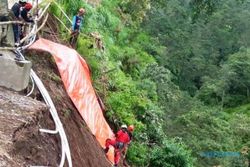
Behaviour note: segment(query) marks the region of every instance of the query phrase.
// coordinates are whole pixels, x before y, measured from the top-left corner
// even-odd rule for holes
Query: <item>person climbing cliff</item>
[[[116,133],[116,138],[114,140],[110,139],[107,139],[105,144],[106,148],[105,147],[104,151],[106,154],[109,150],[109,147],[112,146],[113,146],[115,150],[114,151],[114,167],[117,167],[122,153],[125,152],[126,155],[127,148],[130,143],[132,139],[132,133],[134,129],[134,126],[132,125],[130,125],[128,129],[127,125],[122,125],[120,130]]]
[[[34,21],[28,15],[29,12],[32,8],[32,4],[28,3],[27,4],[27,0],[20,0],[19,2],[14,4],[11,9],[11,10],[14,15],[14,20],[19,21],[23,21],[31,23]],[[21,28],[23,27],[19,24],[14,24],[13,26],[14,38],[16,45],[19,45],[20,39],[22,33]]]
[[[135,127],[133,126],[135,125],[129,125],[128,128],[128,134],[130,138],[130,141],[132,141],[133,137],[133,132]],[[125,159],[128,149],[128,147],[125,147],[124,151],[123,149],[123,159]]]
[[[75,48],[78,36],[80,32],[80,29],[83,23],[84,19],[84,17],[82,16],[84,16],[86,12],[85,9],[81,8],[80,8],[78,12],[78,14],[73,17],[71,32],[70,37],[71,35],[70,40],[70,46],[71,44],[72,48]]]

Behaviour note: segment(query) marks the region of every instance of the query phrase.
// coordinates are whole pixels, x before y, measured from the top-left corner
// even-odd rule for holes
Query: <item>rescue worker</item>
[[[16,18],[19,18],[20,12],[20,8],[25,6],[27,2],[27,0],[19,0],[19,2],[14,4],[11,9],[11,10],[14,14]]]
[[[30,17],[29,12],[32,8],[33,7],[31,3],[26,3],[24,7],[20,9],[20,15],[22,19],[26,22],[32,23],[35,21]]]
[[[85,9],[81,8],[80,8],[77,15],[76,14],[73,18],[71,31],[70,44],[74,49],[75,47],[79,33],[80,33],[80,29],[83,23],[84,19],[84,17],[83,17],[86,12]]]
[[[23,21],[28,22],[30,23],[34,22],[33,19],[32,19],[29,17],[28,16],[29,11],[32,9],[32,5],[33,4],[25,2],[28,0],[23,0],[19,1],[19,3],[15,3],[11,9],[11,10],[14,14],[15,18],[15,20],[20,21],[25,20]],[[21,30],[21,25],[19,24],[14,24],[13,27],[14,37],[16,45],[19,45],[21,33],[22,33]]]
[[[109,149],[110,145],[114,147],[114,167],[117,167],[121,156],[121,153],[127,150],[127,148],[130,143],[132,139],[132,133],[134,129],[134,126],[132,125],[130,125],[128,129],[127,125],[122,125],[120,130],[116,133],[116,139],[112,140],[113,139],[107,139],[105,144],[106,148],[104,150],[105,153],[107,153]]]

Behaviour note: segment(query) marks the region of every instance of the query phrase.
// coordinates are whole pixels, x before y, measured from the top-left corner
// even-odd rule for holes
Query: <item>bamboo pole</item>
[[[53,1],[61,11],[71,24],[72,24],[72,21],[71,20],[67,15],[56,1]]]
[[[37,20],[39,21],[43,16],[49,7],[51,3],[51,1],[45,8],[40,16]]]
[[[35,35],[38,31],[42,30],[41,29],[45,24],[48,18],[48,13],[45,18],[45,19],[42,24],[35,32],[36,33],[31,33],[29,34],[20,41],[20,43],[22,43],[26,40],[33,35]],[[0,25],[13,24],[29,24],[31,23],[27,23],[20,21],[10,21],[6,22],[0,22]],[[41,20],[41,19],[49,7],[51,3],[51,1],[45,8],[42,12],[42,14],[40,16],[36,21],[35,19],[36,25],[38,21]],[[0,50],[14,50],[17,48],[13,47],[0,47]]]
[[[0,47],[0,50],[16,50],[16,47]]]
[[[44,26],[48,18],[48,15],[50,14],[47,14],[41,26],[33,33],[28,34],[27,36],[20,41],[20,43],[22,43],[26,40],[33,35],[34,35],[40,31]]]
[[[22,21],[8,21],[4,22],[0,22],[0,25],[13,24],[29,24],[31,23],[26,23]]]
[[[71,30],[60,20],[57,16],[53,15],[66,29],[70,34],[71,32]]]
[[[31,24],[26,22],[20,21],[8,21],[6,22],[0,22],[0,25],[13,24]],[[37,20],[38,21],[41,19],[47,10],[51,3],[51,1],[45,8],[40,16]]]

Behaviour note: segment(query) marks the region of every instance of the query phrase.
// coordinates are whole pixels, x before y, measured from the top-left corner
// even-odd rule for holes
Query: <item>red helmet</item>
[[[27,11],[28,10],[32,9],[32,4],[30,3],[26,3],[24,7]]]
[[[134,125],[129,125],[128,128],[129,131],[132,132],[134,131]]]

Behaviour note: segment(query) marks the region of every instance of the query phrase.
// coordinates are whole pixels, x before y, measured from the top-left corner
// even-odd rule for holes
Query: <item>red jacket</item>
[[[130,137],[127,131],[121,129],[121,130],[118,131],[116,135],[116,141],[121,142],[125,144],[128,144],[130,141]]]

